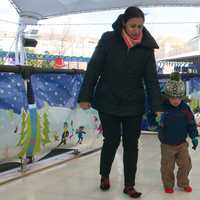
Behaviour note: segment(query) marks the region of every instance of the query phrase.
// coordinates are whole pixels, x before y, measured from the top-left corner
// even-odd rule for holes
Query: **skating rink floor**
[[[100,179],[99,172],[99,161],[100,151],[65,162],[59,165],[54,166],[7,183],[0,185],[0,200],[8,199],[9,200],[121,200],[132,199],[123,193],[123,175],[122,152],[122,148],[120,146],[116,155],[111,174],[111,188],[109,191],[103,192],[99,189],[99,183]],[[181,191],[177,186],[173,194],[167,194],[163,192],[163,190],[160,178],[160,145],[156,135],[142,135],[140,139],[139,148],[139,155],[138,168],[136,182],[136,189],[143,193],[140,199],[147,200],[198,200],[200,197],[200,151],[198,146],[196,151],[193,151],[191,147],[191,142],[189,148],[191,155],[193,167],[190,175],[190,179],[193,190],[192,194]]]

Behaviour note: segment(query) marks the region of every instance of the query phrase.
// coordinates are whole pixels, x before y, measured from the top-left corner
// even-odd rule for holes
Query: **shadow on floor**
[[[47,159],[52,157],[55,156],[71,151],[75,150],[73,149],[66,149],[56,148],[58,149],[54,149],[52,150],[47,154],[43,157],[38,160],[38,161]],[[5,171],[20,167],[20,162],[6,162],[8,163],[4,163],[0,164],[0,173],[5,172]]]
[[[8,170],[10,170],[16,168],[20,166],[20,163],[18,162],[9,162],[1,164],[0,165],[0,173],[4,172]]]
[[[73,149],[62,149],[58,148],[56,149],[51,150],[48,154],[47,154],[43,157],[39,159],[39,161],[42,160],[50,158],[54,156],[58,155],[71,151],[75,150]]]

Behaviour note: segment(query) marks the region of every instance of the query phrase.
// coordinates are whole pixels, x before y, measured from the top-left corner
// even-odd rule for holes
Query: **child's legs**
[[[177,179],[177,185],[180,187],[185,187],[189,185],[189,181],[188,176],[190,171],[192,167],[191,159],[189,154],[188,147],[188,143],[186,142],[180,145],[180,149],[177,155],[177,157],[176,162],[178,166]]]
[[[83,137],[80,137],[79,142],[80,143],[82,143],[83,139]]]
[[[176,150],[175,152],[172,146],[165,144],[161,144],[161,176],[163,183],[164,188],[173,188],[174,186],[175,177],[174,177],[175,159]]]

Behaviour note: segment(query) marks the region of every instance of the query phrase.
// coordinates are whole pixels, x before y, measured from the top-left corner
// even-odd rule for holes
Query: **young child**
[[[65,145],[67,140],[67,138],[69,135],[68,127],[68,123],[66,122],[64,122],[64,129],[62,135],[61,141],[58,145],[57,147],[62,146],[60,145]]]
[[[82,144],[83,139],[83,135],[87,133],[84,131],[84,126],[80,126],[76,131],[77,136],[78,134],[78,139],[77,144]]]
[[[163,112],[160,117],[159,128],[159,134],[158,134],[161,144],[161,176],[165,193],[173,193],[174,191],[175,178],[174,173],[175,165],[176,163],[178,167],[177,176],[177,184],[183,191],[188,192],[192,192],[192,188],[190,184],[188,176],[192,166],[190,157],[188,149],[188,142],[186,141],[187,135],[191,138],[193,146],[192,148],[195,150],[198,144],[197,138],[198,134],[195,121],[194,116],[189,106],[184,102],[185,96],[185,87],[184,83],[181,79],[180,74],[176,72],[174,72],[166,83],[164,89],[165,99],[163,102]]]

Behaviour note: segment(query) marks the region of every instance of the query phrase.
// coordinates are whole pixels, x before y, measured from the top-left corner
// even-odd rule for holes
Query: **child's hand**
[[[192,141],[192,145],[193,143],[192,149],[196,150],[196,149],[198,145],[198,139],[197,138],[193,138]]]

